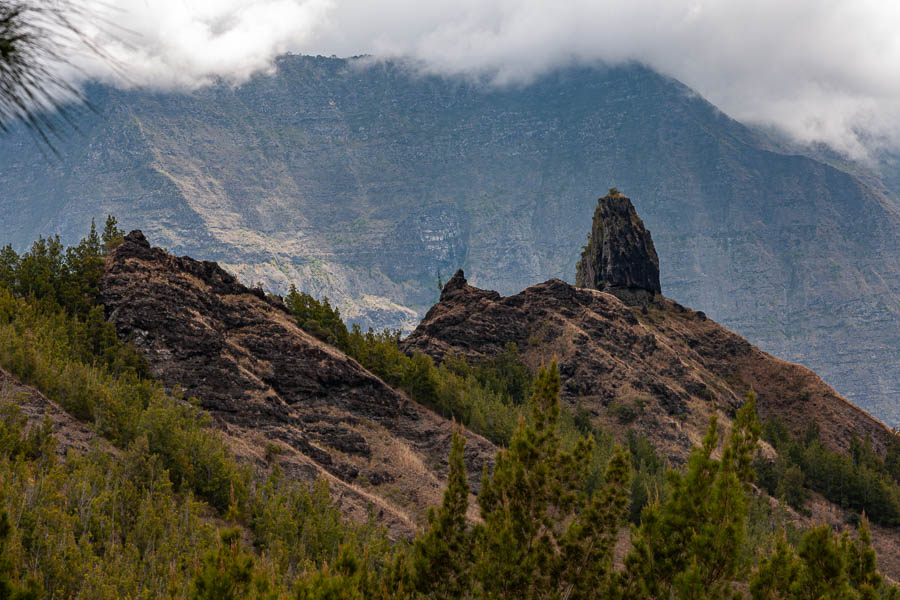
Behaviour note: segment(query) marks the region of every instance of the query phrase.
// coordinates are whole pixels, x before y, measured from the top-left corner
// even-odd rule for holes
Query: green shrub
[[[408,356],[399,349],[400,331],[386,331],[377,333],[373,330],[364,333],[354,324],[348,336],[347,353],[387,383],[404,391],[413,399],[447,417],[453,418],[498,444],[506,444],[512,435],[519,417],[518,403],[514,394],[522,394],[530,389],[530,371],[526,377],[520,357],[509,354],[518,351],[510,345],[497,361],[486,361],[477,365],[471,365],[462,358],[452,357],[438,366],[426,355],[419,353]],[[504,366],[510,366],[513,376],[506,382],[502,376]]]
[[[295,286],[291,285],[289,292],[284,299],[285,304],[302,328],[319,339],[346,351],[348,342],[348,331],[345,324],[341,319],[339,310],[331,306],[327,297],[320,301],[308,294],[300,293]]]
[[[779,456],[775,461],[758,460],[755,465],[759,485],[775,497],[782,497],[795,508],[802,510],[809,496],[808,488],[819,492],[839,506],[867,514],[872,521],[887,526],[900,526],[900,485],[891,473],[890,463],[880,458],[872,449],[868,441],[853,438],[849,455],[839,453],[825,447],[820,441],[817,429],[810,427],[802,437],[793,436],[783,422],[773,419],[763,426],[763,437],[772,444]]]
[[[633,476],[631,482],[631,492],[628,513],[628,519],[631,523],[639,524],[644,507],[654,498],[665,498],[665,482],[666,464],[647,437],[633,429],[629,429],[626,435],[626,444],[631,460]]]
[[[805,476],[801,468],[795,464],[787,468],[779,479],[778,483],[775,489],[775,495],[786,502],[792,507],[797,510],[803,510],[810,494],[808,489],[805,486]]]
[[[613,411],[618,421],[624,424],[631,424],[637,417],[637,411],[633,405],[622,403],[624,404],[617,404],[613,405]]]

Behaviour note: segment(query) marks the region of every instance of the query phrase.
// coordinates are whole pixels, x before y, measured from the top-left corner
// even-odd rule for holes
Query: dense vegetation
[[[725,599],[742,597],[740,581],[748,581],[751,598],[819,599],[898,598],[900,594],[877,574],[866,521],[862,520],[856,540],[845,534],[838,538],[825,526],[809,531],[796,549],[780,532],[773,552],[759,560],[745,560],[750,503],[746,488],[753,477],[751,465],[759,431],[752,397],[740,412],[718,460],[711,457],[719,449],[716,418],[712,419],[702,446],[694,450],[684,472],[669,472],[667,501],[656,500],[645,507],[640,525],[632,529],[632,546],[621,569],[614,568],[613,552],[628,504],[629,461],[624,451],[618,448],[608,463],[602,487],[591,494],[583,494],[592,439],[585,437],[570,452],[563,448],[559,435],[558,375],[554,366],[539,373],[530,405],[532,419],[521,420],[507,449],[500,451],[494,471],[485,477],[478,501],[482,522],[470,527],[466,523],[468,491],[462,459],[463,440],[456,434],[450,460],[449,484],[441,507],[431,512],[426,530],[385,574],[372,573],[351,560],[333,571],[300,581],[299,598],[659,598]]]
[[[227,598],[221,588],[204,585],[205,578],[220,581],[220,570],[244,565],[239,597],[260,586],[275,596],[290,589],[301,574],[337,560],[342,548],[353,550],[376,566],[385,561],[389,547],[383,532],[374,525],[356,526],[345,523],[331,501],[325,483],[309,488],[289,480],[276,467],[266,477],[237,462],[222,437],[210,427],[208,416],[187,400],[166,393],[159,384],[146,377],[147,368],[133,347],[120,342],[87,290],[96,289],[107,249],[114,245],[120,231],[105,243],[91,235],[74,248],[64,250],[56,239],[40,240],[20,258],[8,247],[4,250],[0,278],[0,364],[22,381],[33,385],[101,435],[87,457],[71,452],[58,458],[46,429],[29,428],[14,406],[19,398],[0,395],[3,408],[0,431],[0,513],[8,516],[0,565],[10,581],[34,591],[36,597],[75,598],[174,597]],[[215,519],[223,520],[243,533],[236,537],[229,528],[220,537]]]
[[[766,423],[763,437],[776,449],[778,456],[774,462],[761,461],[756,464],[760,484],[771,494],[782,498],[797,510],[803,510],[811,490],[815,490],[839,506],[866,513],[875,522],[889,526],[900,526],[900,436],[896,436],[884,460],[874,452],[869,441],[852,438],[850,455],[838,453],[825,447],[819,439],[818,430],[810,428],[802,438],[792,435],[783,422],[773,419]]]
[[[533,379],[513,346],[494,361],[474,365],[452,359],[439,366],[420,354],[409,358],[399,351],[396,334],[348,331],[330,306],[286,298],[300,321],[412,396],[487,433],[504,445],[478,496],[479,524],[466,522],[469,494],[463,461],[464,438],[456,432],[450,457],[449,483],[442,505],[433,509],[420,536],[410,543],[391,543],[376,524],[352,525],[342,520],[323,481],[309,488],[287,478],[275,464],[265,473],[238,462],[202,410],[148,378],[146,364],[134,348],[118,340],[95,298],[105,256],[122,235],[111,220],[102,236],[93,231],[80,245],[65,250],[56,239],[40,240],[21,257],[7,247],[0,258],[0,364],[20,380],[34,386],[98,433],[89,452],[58,453],[49,425],[29,424],[16,406],[22,399],[0,389],[0,598],[570,598],[724,598],[748,589],[752,598],[897,598],[877,574],[864,518],[854,539],[819,528],[798,539],[794,532],[771,533],[777,519],[747,493],[759,429],[752,398],[740,412],[728,439],[720,446],[716,420],[682,472],[667,470],[645,438],[631,432],[625,449],[617,447],[583,415],[560,408],[559,377],[554,364]],[[621,568],[613,568],[613,549],[626,521],[633,521],[632,545]],[[872,461],[861,443],[857,464]]]

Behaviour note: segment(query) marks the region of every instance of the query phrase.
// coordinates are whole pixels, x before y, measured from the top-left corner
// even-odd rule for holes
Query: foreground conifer
[[[411,561],[412,565],[409,587],[422,597],[432,598],[465,598],[471,587],[471,538],[467,532],[466,518],[469,490],[463,458],[465,440],[454,424],[452,444],[449,461],[448,487],[444,494],[442,505],[437,509],[429,510],[427,531],[414,543]]]
[[[580,493],[587,478],[593,439],[586,437],[579,440],[571,451],[562,450],[559,434],[559,375],[555,361],[549,368],[542,368],[535,379],[530,421],[522,420],[507,449],[498,453],[495,469],[484,481],[479,499],[483,523],[476,531],[475,573],[486,598],[544,598],[562,596],[578,598],[605,584],[610,574],[614,541],[627,504],[629,465],[621,450],[617,450],[607,474],[607,485],[590,499]]]
[[[647,506],[642,513],[642,523],[632,536],[633,548],[627,557],[623,583],[627,597],[658,598],[731,598],[731,584],[740,574],[739,551],[743,542],[747,509],[746,488],[753,479],[751,465],[760,430],[755,411],[755,400],[752,393],[737,416],[719,462],[711,457],[718,446],[718,422],[713,414],[702,447],[694,448],[684,472],[670,471],[669,476],[669,499],[664,503],[657,502]]]

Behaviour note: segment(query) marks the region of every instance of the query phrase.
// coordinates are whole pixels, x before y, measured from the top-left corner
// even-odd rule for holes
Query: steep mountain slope
[[[214,259],[243,279],[282,292],[292,280],[303,290],[338,298],[345,314],[367,324],[411,327],[436,297],[435,281],[461,267],[477,275],[476,282],[509,294],[549,277],[571,278],[597,191],[615,185],[630,193],[657,243],[667,296],[696,307],[775,355],[810,366],[852,400],[894,423],[900,423],[896,405],[900,386],[900,216],[896,205],[848,174],[808,158],[767,151],[756,136],[675,81],[636,66],[608,69],[569,69],[545,77],[528,86],[496,89],[459,81],[413,75],[395,64],[360,68],[360,61],[291,56],[280,59],[276,75],[260,76],[239,87],[213,86],[185,94],[118,91],[98,86],[88,92],[99,114],[80,121],[81,132],[60,144],[62,159],[48,166],[26,133],[0,138],[1,238],[22,247],[40,233],[59,232],[70,241],[82,234],[90,217],[112,212],[173,250]]]
[[[214,263],[178,258],[150,245],[140,231],[133,231],[110,256],[100,287],[102,300],[120,335],[134,342],[148,357],[154,374],[168,386],[181,388],[186,397],[194,397],[211,413],[230,438],[238,455],[261,461],[274,444],[281,452],[278,460],[289,474],[308,481],[322,475],[331,482],[332,492],[347,513],[364,520],[370,504],[374,504],[377,516],[396,533],[411,533],[427,507],[439,503],[450,444],[451,423],[407,399],[343,354],[301,330],[278,299],[267,298],[261,291],[246,288]],[[494,445],[468,431],[467,458],[472,484],[476,490],[484,467],[493,460]]]
[[[508,297],[470,286],[460,270],[447,283],[439,301],[403,343],[404,350],[424,352],[439,361],[454,353],[474,360],[499,354],[509,342],[515,343],[533,367],[557,359],[562,381],[562,396],[569,406],[585,408],[609,431],[622,432],[632,422],[675,462],[684,461],[692,446],[699,444],[713,409],[727,424],[751,389],[758,395],[757,406],[762,418],[779,417],[800,435],[812,424],[818,426],[822,439],[835,450],[847,451],[852,435],[871,438],[877,451],[885,451],[891,433],[884,425],[840,396],[809,369],[774,358],[700,313],[660,296],[645,309],[628,306],[610,293],[574,287],[555,278]]]

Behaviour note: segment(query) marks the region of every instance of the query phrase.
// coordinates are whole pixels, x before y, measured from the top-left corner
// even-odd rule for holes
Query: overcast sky
[[[900,148],[900,2],[883,0],[227,0],[87,0],[104,25],[90,32],[134,83],[166,88],[202,85],[217,76],[237,82],[271,66],[273,58],[285,52],[346,56],[369,53],[384,58],[414,58],[428,70],[453,76],[481,76],[500,84],[520,84],[563,63],[637,60],[683,81],[735,118],[777,125],[802,141],[824,141],[860,159],[867,149],[885,144]],[[86,75],[108,78],[108,67],[88,59],[79,61]]]

